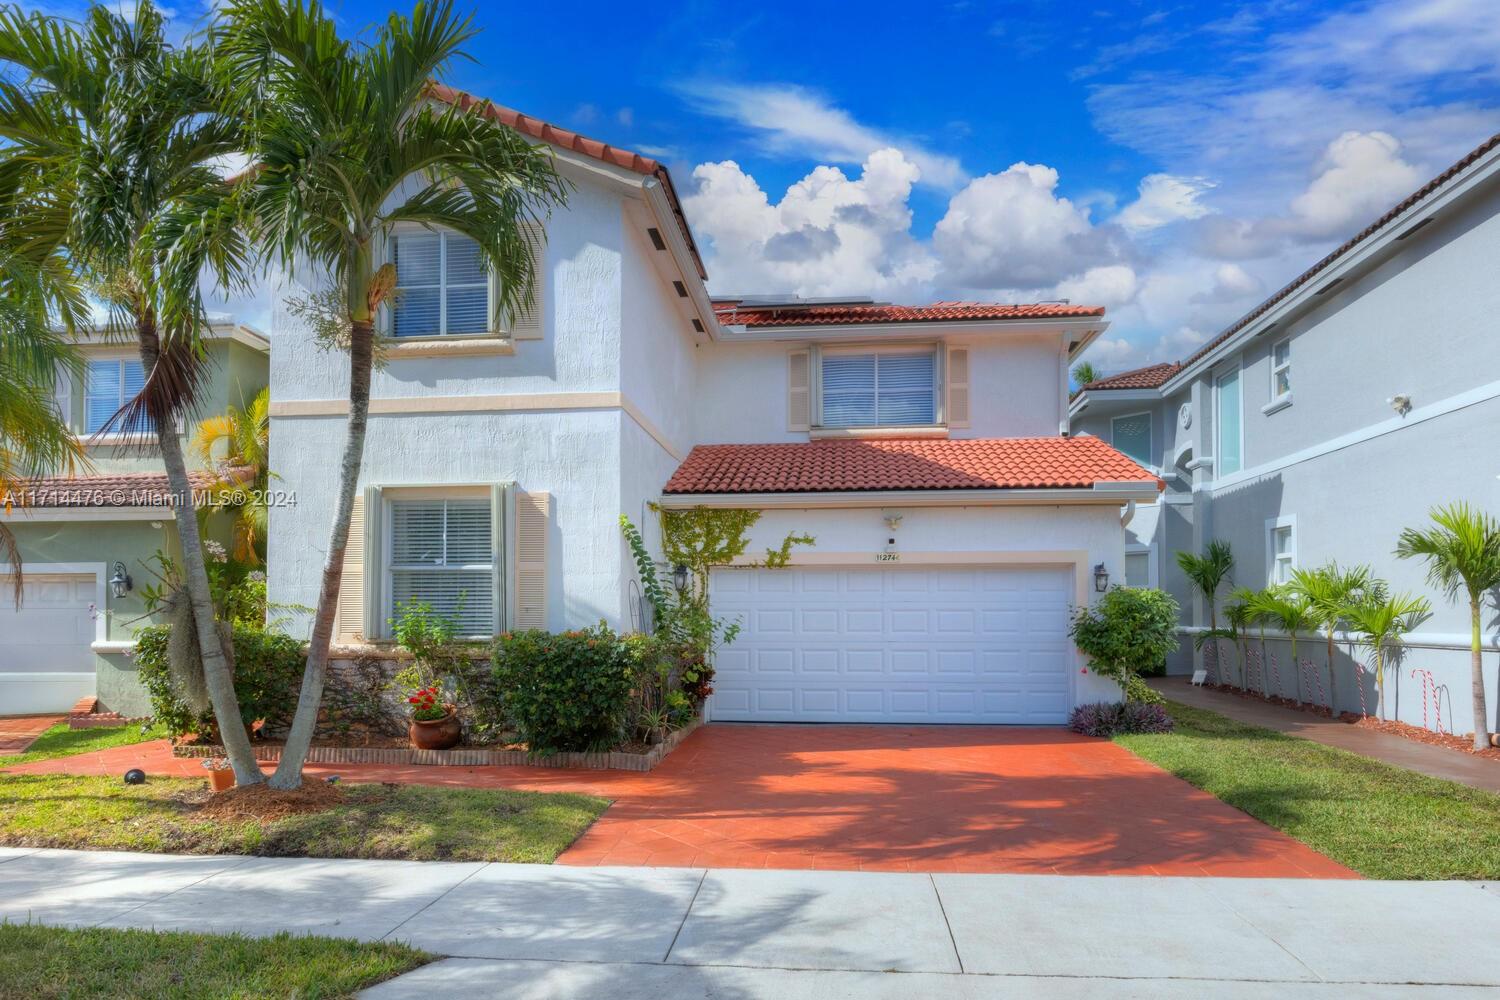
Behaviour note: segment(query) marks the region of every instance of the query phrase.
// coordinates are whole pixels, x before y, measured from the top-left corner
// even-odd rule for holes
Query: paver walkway
[[[53,726],[67,720],[65,715],[0,716],[0,754],[11,754],[24,752],[38,736]]]
[[[1207,709],[1241,722],[1286,733],[1432,776],[1500,793],[1500,761],[1411,740],[1315,715],[1192,685],[1187,677],[1151,678],[1148,683],[1171,699],[1193,707]]]
[[[0,849],[0,921],[268,935],[282,930],[370,940],[402,940],[446,959],[372,989],[367,997],[542,998],[575,997],[806,1000],[829,997],[897,998],[1307,998],[1500,997],[1500,887],[1469,883],[1182,878],[1178,879],[544,866],[155,855]]]
[[[1352,878],[1352,871],[1115,745],[1050,727],[712,725],[701,727],[655,770],[646,774],[517,767],[453,767],[361,765],[309,766],[311,775],[337,773],[352,781],[394,781],[589,793],[612,799],[614,804],[559,860],[563,864],[898,871]],[[198,761],[172,759],[165,740],[17,767],[16,771],[118,774],[135,765],[155,774],[203,777]]]

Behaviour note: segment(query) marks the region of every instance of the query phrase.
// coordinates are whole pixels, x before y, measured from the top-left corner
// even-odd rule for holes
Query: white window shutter
[[[970,421],[969,349],[965,348],[950,348],[947,353],[946,378],[946,423],[949,428],[969,428]]]
[[[547,629],[547,576],[546,572],[547,536],[550,519],[550,494],[545,492],[518,492],[515,496],[516,591],[514,628],[518,630]]]
[[[811,352],[807,350],[799,350],[788,353],[788,432],[809,431],[811,423]]]
[[[548,272],[545,233],[541,226],[531,223],[522,223],[521,228],[525,239],[531,251],[533,271],[533,284],[531,306],[515,317],[510,329],[510,336],[516,340],[538,340],[544,337],[544,314],[546,298]]]
[[[72,371],[60,364],[56,369],[53,394],[54,404],[61,420],[64,425],[71,428],[72,424],[72,398],[74,377]]]
[[[365,640],[366,573],[365,560],[365,498],[356,494],[353,503],[350,521],[348,542],[344,552],[342,576],[336,607],[334,638],[338,643],[355,643]]]

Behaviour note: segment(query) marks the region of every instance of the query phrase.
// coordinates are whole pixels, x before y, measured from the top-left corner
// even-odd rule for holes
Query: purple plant
[[[1106,738],[1121,734],[1140,733],[1166,733],[1173,729],[1173,720],[1162,705],[1139,702],[1112,703],[1100,702],[1081,705],[1075,708],[1070,715],[1069,728],[1073,731],[1090,736]]]

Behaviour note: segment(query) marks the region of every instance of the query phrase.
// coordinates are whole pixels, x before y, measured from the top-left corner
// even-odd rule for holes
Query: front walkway
[[[1111,743],[1053,728],[711,724],[696,731],[654,771],[646,774],[519,767],[462,767],[354,765],[308,766],[309,775],[339,774],[351,781],[391,781],[589,793],[615,802],[560,860],[562,864],[938,872],[1350,878],[1353,872]],[[204,776],[198,761],[172,759],[165,740],[17,767],[15,771],[120,774],[136,765],[153,775]]]
[[[1215,712],[1239,722],[1271,729],[1435,777],[1494,792],[1500,792],[1500,762],[1460,751],[1427,744],[1300,711],[1276,706],[1257,700],[1191,685],[1186,676],[1151,678],[1148,683],[1167,697],[1182,704]]]
[[[1500,997],[1500,887],[1477,884],[1299,880],[1130,878],[629,868],[147,855],[0,849],[0,920],[261,935],[279,932],[400,941],[449,958],[382,985],[370,997],[473,997],[766,998],[798,1000],[835,996],[887,998],[1150,997]]]
[[[46,730],[66,720],[67,715],[42,715],[8,716],[0,717],[0,754],[22,753]]]

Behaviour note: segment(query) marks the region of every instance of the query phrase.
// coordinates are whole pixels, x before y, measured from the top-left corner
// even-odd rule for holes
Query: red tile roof
[[[1140,481],[1161,485],[1160,480],[1097,437],[1072,438],[926,439],[825,440],[790,444],[707,445],[696,446],[666,484],[665,494],[717,493],[756,493],[1045,488],[1088,488],[1101,481]]]
[[[756,327],[784,327],[818,325],[844,325],[874,323],[906,323],[1103,317],[1105,309],[1099,306],[1056,304],[1012,304],[942,301],[923,306],[892,305],[888,304],[768,305],[743,306],[732,299],[714,303],[718,318],[722,324]]]
[[[13,508],[110,508],[170,505],[170,492],[165,473],[123,473],[72,477],[46,477],[27,481],[14,496],[0,495],[0,509],[8,500]],[[189,478],[195,490],[207,489],[220,480],[217,474],[206,472],[191,472]],[[226,475],[238,479],[249,478],[251,469],[228,470]]]
[[[1305,271],[1205,344],[1182,363],[1183,368],[1192,364],[1245,328],[1363,242],[1403,216],[1500,144],[1500,134],[1496,134],[1485,141],[1403,200],[1362,230]]]
[[[1146,366],[1096,380],[1081,387],[1081,391],[1129,389],[1146,389],[1160,387],[1182,368],[1181,362],[1168,362]]]
[[[481,108],[486,116],[518,132],[545,142],[642,175],[655,177],[660,181],[701,279],[707,279],[706,271],[667,168],[656,160],[585,136],[439,83],[429,83],[428,93],[437,100],[458,105],[461,109]]]

